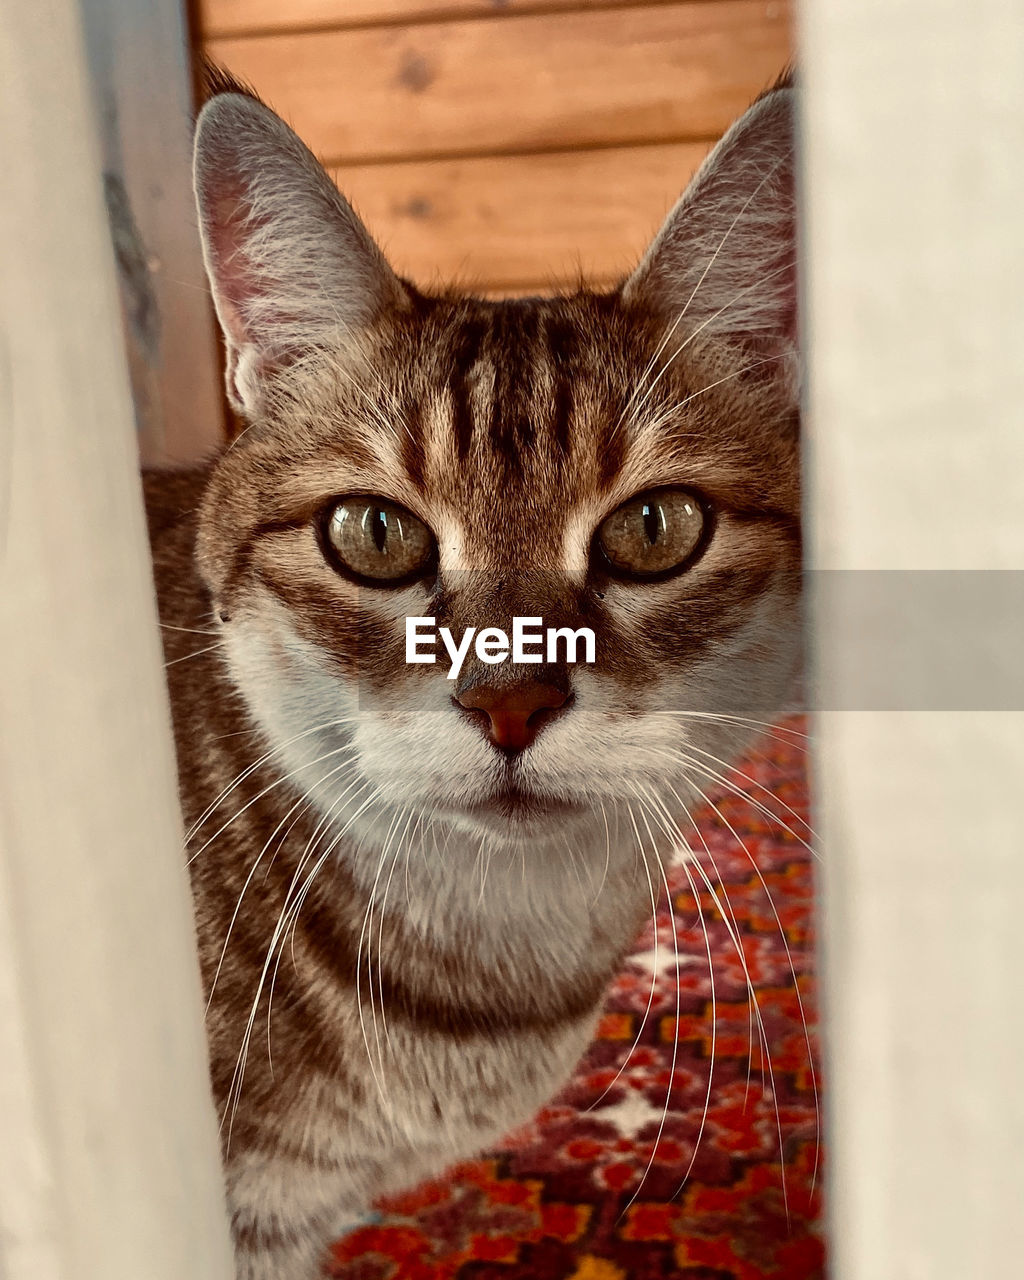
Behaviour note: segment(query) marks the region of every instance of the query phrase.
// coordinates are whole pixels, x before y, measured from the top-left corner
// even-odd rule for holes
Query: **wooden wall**
[[[792,57],[790,0],[689,0],[683,4],[633,0],[196,0],[196,43],[209,57],[250,81],[320,155],[402,273],[422,285],[455,280],[496,293],[533,292],[579,279],[609,284],[635,260],[715,138]]]

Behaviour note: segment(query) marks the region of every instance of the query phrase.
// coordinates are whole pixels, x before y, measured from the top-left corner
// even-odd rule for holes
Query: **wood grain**
[[[583,10],[667,2],[663,0],[290,0],[289,4],[280,0],[200,0],[196,5],[197,36],[202,39],[231,35],[333,28],[457,19],[469,17],[495,17],[543,12]]]
[[[531,292],[561,286],[580,278],[608,284],[634,264],[709,148],[705,143],[601,149],[581,152],[353,166],[334,169],[332,176],[360,213],[400,273],[423,285],[455,282],[493,292]]]
[[[383,158],[412,158],[567,149],[578,146],[703,139],[718,136],[787,62],[791,54],[789,5],[758,0],[719,0],[604,10],[210,41],[207,52],[217,61],[246,78],[284,115],[315,151],[337,163]]]

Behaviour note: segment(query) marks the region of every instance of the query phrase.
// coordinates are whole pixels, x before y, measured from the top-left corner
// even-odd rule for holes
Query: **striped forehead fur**
[[[283,369],[268,385],[260,420],[267,436],[279,434],[288,453],[321,448],[365,461],[373,457],[423,490],[460,481],[486,490],[489,476],[525,489],[527,481],[564,496],[619,487],[623,473],[651,469],[677,454],[701,463],[743,452],[752,433],[789,440],[795,414],[792,402],[773,380],[747,377],[744,354],[702,337],[664,343],[665,327],[656,311],[623,304],[617,295],[581,295],[494,303],[415,295],[408,314],[385,316],[371,328],[343,337]]]

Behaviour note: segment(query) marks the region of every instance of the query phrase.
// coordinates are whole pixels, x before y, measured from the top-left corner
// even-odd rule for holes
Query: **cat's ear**
[[[194,155],[194,180],[204,258],[227,349],[227,390],[231,405],[250,419],[258,416],[268,380],[274,372],[311,352],[336,346],[389,308],[408,306],[408,295],[369,234],[310,151],[274,112],[245,92],[223,92],[206,103],[197,122]]]
[[[637,301],[662,313],[683,341],[696,333],[726,340],[749,352],[749,365],[764,361],[764,375],[778,374],[795,396],[797,380],[797,294],[795,204],[795,90],[788,80],[766,93],[734,124],[710,154],[670,214],[637,269],[622,288],[624,301]]]

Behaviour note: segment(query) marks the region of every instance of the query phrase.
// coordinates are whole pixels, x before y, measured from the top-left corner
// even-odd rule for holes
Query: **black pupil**
[[[661,523],[656,505],[649,503],[644,503],[642,510],[642,514],[645,532],[650,544],[655,545],[661,531]]]
[[[370,523],[373,540],[378,552],[383,552],[387,536],[387,514],[379,508],[373,509]]]

